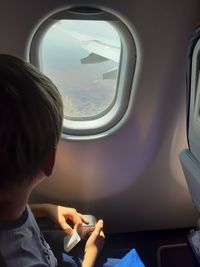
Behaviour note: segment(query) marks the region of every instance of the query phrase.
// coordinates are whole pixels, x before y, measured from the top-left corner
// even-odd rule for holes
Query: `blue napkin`
[[[145,267],[145,266],[141,260],[135,249],[133,249],[121,259],[108,258],[106,263],[102,266],[105,267]]]

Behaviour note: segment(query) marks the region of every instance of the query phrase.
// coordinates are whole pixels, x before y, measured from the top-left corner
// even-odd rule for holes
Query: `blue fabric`
[[[118,259],[108,258],[106,263],[102,266],[105,267],[145,267],[145,266],[141,260],[135,249],[132,249],[129,253],[124,256],[121,260]]]
[[[119,261],[120,262],[116,264],[115,267],[145,267],[143,263],[140,258],[135,249],[132,249],[126,256]]]
[[[77,267],[78,266],[76,262],[73,258],[73,257],[66,254],[67,253],[62,253],[63,262],[67,263],[72,267]]]
[[[104,267],[145,267],[145,266],[141,260],[135,249],[133,249],[121,259],[111,258],[107,258],[107,261],[101,266]],[[82,266],[81,265],[81,261],[80,259],[76,259],[72,256],[70,256],[65,253],[63,253],[62,256],[63,256],[63,260],[64,262],[69,264],[69,266],[74,267]]]
[[[36,221],[29,206],[27,206],[26,209],[18,220],[10,222],[2,221],[0,223],[0,266],[10,266],[8,267],[24,266],[28,267],[31,266],[50,267],[55,267],[57,264],[57,260],[54,255],[48,244],[40,231]]]
[[[104,263],[102,267],[111,267],[116,266],[116,264],[120,261],[122,261],[120,259],[110,258],[108,258],[106,262],[107,263]]]

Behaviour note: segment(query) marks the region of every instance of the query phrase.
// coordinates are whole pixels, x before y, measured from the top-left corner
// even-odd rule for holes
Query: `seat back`
[[[179,157],[181,162],[182,167],[187,183],[192,199],[196,208],[200,211],[200,164],[190,151],[189,149],[186,149],[181,152]]]

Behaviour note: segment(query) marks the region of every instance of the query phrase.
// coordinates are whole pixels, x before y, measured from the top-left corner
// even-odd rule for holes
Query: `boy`
[[[47,243],[41,235],[38,227],[30,208],[27,203],[30,195],[34,187],[44,179],[44,176],[50,176],[54,165],[57,144],[61,133],[63,117],[63,107],[61,98],[59,92],[51,81],[30,64],[27,63],[20,59],[13,56],[0,54],[0,267],[16,267],[20,266],[33,267],[55,267],[57,262]],[[74,228],[78,228],[83,222],[88,223],[83,215],[79,213],[74,209],[47,204],[41,205],[33,205],[33,213],[37,216],[48,216],[60,225],[66,233],[71,234],[72,230],[70,226],[66,223],[66,219],[70,219],[74,224]],[[99,252],[102,248],[104,239],[103,228],[103,221],[99,219],[94,231],[86,242],[82,267],[89,267],[93,266]]]

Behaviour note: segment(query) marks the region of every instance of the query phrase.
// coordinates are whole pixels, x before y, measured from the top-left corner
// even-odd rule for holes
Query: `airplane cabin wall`
[[[106,227],[111,232],[117,232],[184,227],[194,225],[198,215],[193,206],[179,162],[178,155],[181,150],[187,147],[185,117],[185,70],[187,45],[193,29],[197,26],[200,18],[200,0],[179,0],[169,1],[159,0],[121,1],[95,0],[81,1],[64,0],[56,1],[52,0],[34,1],[14,1],[8,0],[1,3],[0,14],[0,31],[1,37],[0,52],[18,55],[26,59],[31,37],[36,27],[45,17],[59,9],[76,5],[90,5],[108,10],[120,17],[135,34],[139,61],[135,95],[131,105],[126,123],[116,132],[101,139],[86,141],[77,141],[63,140],[59,143],[57,157],[53,175],[38,186],[32,196],[32,202],[50,202],[73,206],[84,213],[88,213],[104,218]]]

